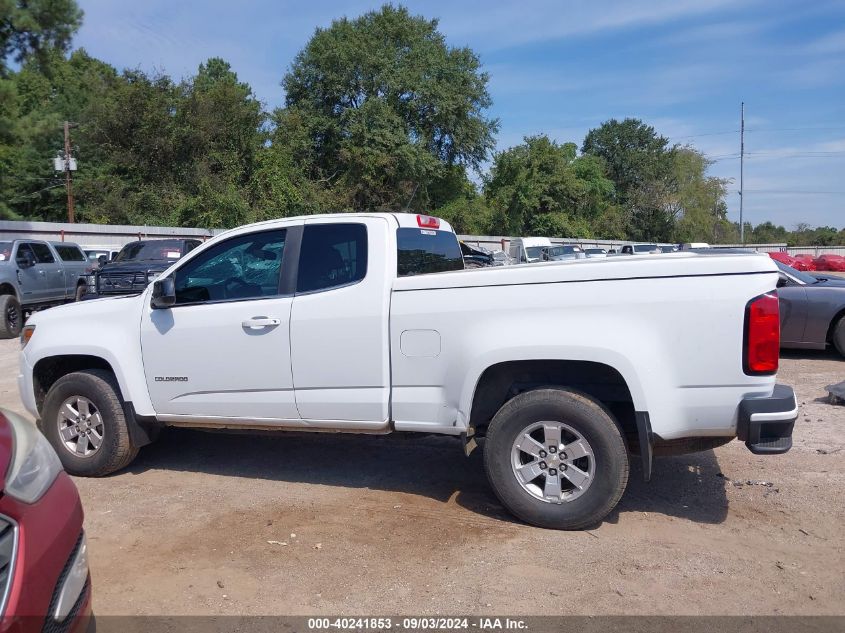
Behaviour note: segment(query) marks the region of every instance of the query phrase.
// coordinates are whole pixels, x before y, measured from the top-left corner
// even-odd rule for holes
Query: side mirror
[[[19,253],[17,257],[16,262],[19,267],[24,269],[29,268],[34,266],[36,262],[32,253],[27,251],[22,254]]]
[[[777,284],[778,289],[779,288],[784,287],[790,285],[790,282],[788,277],[781,273],[779,276]]]
[[[175,283],[172,277],[168,277],[157,280],[153,283],[153,288],[151,300],[151,307],[154,309],[167,309],[173,306],[176,302]]]
[[[108,257],[105,255],[100,255],[98,258],[98,262],[101,266],[107,263],[108,263]]]

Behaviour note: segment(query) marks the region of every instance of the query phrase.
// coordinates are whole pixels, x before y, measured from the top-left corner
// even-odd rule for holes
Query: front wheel
[[[14,338],[20,335],[24,320],[21,306],[15,295],[2,295],[0,298],[0,339],[7,339]]]
[[[113,374],[104,370],[95,369],[71,373],[59,379],[50,389],[45,399],[39,426],[57,453],[66,471],[73,475],[86,476],[103,476],[125,467],[134,459],[138,452],[130,439],[122,401]]]
[[[573,390],[548,388],[520,394],[503,405],[489,425],[485,445],[485,467],[489,481],[496,495],[507,509],[522,520],[540,527],[571,530],[582,529],[598,523],[615,507],[625,490],[629,474],[628,456],[621,430],[611,415],[597,402],[588,396]]]

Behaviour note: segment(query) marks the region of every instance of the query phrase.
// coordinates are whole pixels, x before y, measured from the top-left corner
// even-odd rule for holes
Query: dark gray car
[[[780,270],[780,278],[778,284],[778,293],[780,305],[781,331],[781,348],[825,349],[830,343],[845,357],[845,279],[821,273],[812,275],[794,269],[780,262],[775,262]]]

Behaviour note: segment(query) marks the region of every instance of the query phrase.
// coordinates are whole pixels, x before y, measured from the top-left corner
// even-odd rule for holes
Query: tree
[[[499,234],[514,235],[530,234],[556,236],[592,236],[592,225],[611,207],[614,186],[605,175],[602,163],[592,156],[577,156],[577,149],[574,143],[558,144],[545,136],[525,137],[523,144],[496,154],[485,187],[485,195],[493,208],[493,230]]]
[[[339,19],[326,29],[319,29],[294,61],[282,84],[286,91],[286,109],[302,119],[315,150],[310,170],[314,177],[331,179],[333,187],[346,189],[351,207],[356,210],[379,209],[427,208],[431,198],[430,187],[444,180],[444,172],[456,167],[478,169],[493,146],[497,122],[483,114],[491,102],[487,89],[488,75],[481,71],[479,59],[470,49],[449,47],[438,29],[438,21],[411,16],[405,8],[386,5],[354,20]]]
[[[705,174],[711,163],[702,153],[691,147],[687,146],[676,149],[673,156],[672,175],[671,182],[673,190],[668,201],[668,210],[673,214],[675,227],[673,241],[678,242],[714,242],[716,237],[716,224],[726,218],[727,210],[725,199],[729,180],[709,177]]]
[[[615,186],[615,202],[624,208],[628,216],[628,232],[633,239],[668,241],[671,237],[677,212],[669,200],[673,192],[672,173],[675,148],[670,147],[666,138],[658,135],[652,127],[637,119],[628,118],[621,121],[612,119],[589,131],[582,145],[583,153],[603,158],[609,175]]]
[[[81,24],[83,14],[74,0],[0,0],[0,78],[7,74],[6,61],[10,57],[16,62],[21,62],[30,57],[35,57],[41,60],[52,51],[65,52],[69,46],[71,38]]]

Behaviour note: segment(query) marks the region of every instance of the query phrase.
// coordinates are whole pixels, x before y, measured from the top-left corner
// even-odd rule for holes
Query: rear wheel
[[[842,316],[834,327],[832,335],[832,340],[838,352],[843,356],[845,356],[845,316]]]
[[[108,371],[96,369],[71,373],[59,379],[50,389],[45,399],[39,426],[59,456],[66,470],[73,475],[88,476],[102,476],[123,468],[137,456],[138,449],[131,444],[121,397],[113,375]]]
[[[2,295],[0,298],[0,339],[9,339],[19,336],[23,325],[23,315],[20,303],[14,295]]]
[[[620,428],[610,414],[596,401],[582,393],[564,389],[540,389],[518,395],[503,406],[489,424],[485,445],[485,468],[492,488],[505,507],[522,520],[541,527],[572,530],[586,528],[599,522],[615,507],[625,490],[629,473],[628,455]]]

